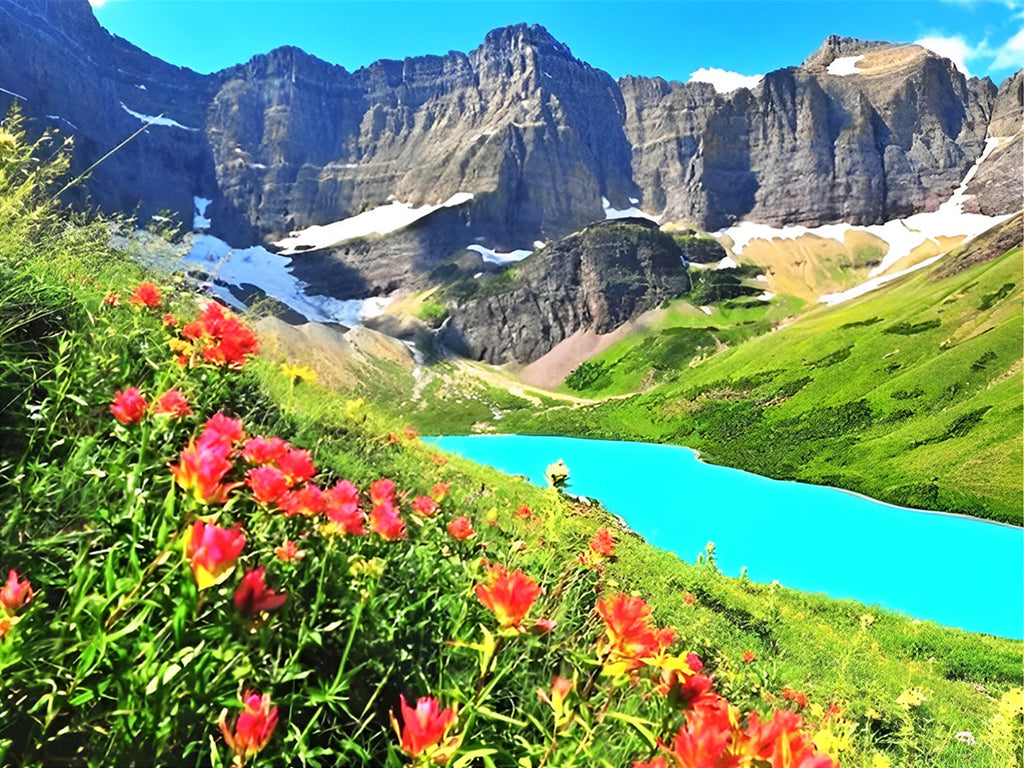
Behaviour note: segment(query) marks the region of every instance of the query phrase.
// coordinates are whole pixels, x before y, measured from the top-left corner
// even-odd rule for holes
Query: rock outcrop
[[[275,240],[294,230],[340,220],[395,200],[412,205],[438,204],[457,193],[473,193],[473,201],[432,215],[396,236],[365,238],[303,255],[297,269],[338,296],[354,296],[415,283],[423,273],[472,242],[508,251],[565,235],[603,217],[602,197],[621,210],[637,202],[647,213],[713,230],[743,218],[773,224],[876,223],[939,206],[982,153],[986,137],[1020,128],[1020,74],[997,89],[989,80],[967,79],[948,61],[922,48],[832,37],[801,65],[768,73],[757,87],[718,94],[710,84],[612,77],[584,63],[539,26],[518,25],[492,31],[473,52],[380,61],[353,73],[287,46],[209,76],[170,66],[100,28],[86,0],[0,0],[0,110],[16,100],[39,128],[48,125],[75,135],[75,170],[84,170],[155,116],[161,118],[98,166],[77,194],[109,212],[138,212],[142,220],[167,208],[191,229],[194,197],[210,198],[211,232],[238,247]],[[980,211],[1004,212],[1020,202],[1011,182],[1022,174],[1020,141],[994,151],[973,182]]]
[[[487,280],[481,280],[478,295],[462,302],[454,308],[442,331],[442,341],[456,352],[492,363],[535,361],[558,343],[582,329],[604,335],[665,300],[687,291],[691,285],[675,240],[645,219],[628,219],[598,223],[546,247],[524,261]]]
[[[626,133],[632,145],[635,177],[649,203],[669,220],[686,220],[714,230],[741,218],[777,225],[798,224],[813,226],[838,220],[867,225],[938,207],[951,193],[982,152],[995,90],[989,80],[967,79],[947,60],[915,45],[899,46],[832,37],[800,66],[768,73],[757,87],[719,94],[703,83],[667,83],[658,79],[626,78],[620,82],[627,109]],[[839,59],[852,59],[853,74],[833,74],[828,68]]]
[[[993,104],[988,130],[988,139],[998,140],[998,144],[981,165],[967,187],[967,194],[975,196],[965,202],[965,210],[992,215],[1011,213],[1024,207],[1024,70],[1004,81],[1000,87]]]

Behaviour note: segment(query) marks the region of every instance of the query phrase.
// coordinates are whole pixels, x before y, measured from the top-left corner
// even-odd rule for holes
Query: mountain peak
[[[494,48],[501,50],[513,50],[528,45],[533,46],[543,51],[551,51],[569,58],[574,58],[568,46],[551,35],[546,28],[539,24],[528,24],[524,22],[491,30],[485,37],[482,47]]]
[[[837,35],[829,35],[823,42],[819,48],[806,59],[801,66],[805,68],[819,66],[826,67],[839,57],[856,55],[870,49],[886,47],[892,47],[891,43],[879,41],[872,41],[849,37],[844,37]]]

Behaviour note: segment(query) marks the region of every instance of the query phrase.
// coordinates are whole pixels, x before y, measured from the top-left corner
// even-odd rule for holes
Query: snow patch
[[[857,56],[841,57],[834,60],[829,65],[827,69],[828,73],[835,76],[847,76],[861,74],[856,64],[865,58],[862,54]]]
[[[640,199],[633,197],[629,197],[629,202],[634,205],[638,205],[640,201],[638,200]]]
[[[719,270],[728,269],[737,267],[737,263],[731,256],[727,256],[718,262],[716,269]]]
[[[407,226],[441,208],[460,206],[472,200],[474,194],[459,192],[442,203],[414,208],[411,204],[398,202],[380,206],[348,218],[324,225],[315,225],[293,233],[288,237],[273,244],[282,249],[281,254],[290,255],[304,251],[327,248],[352,239],[375,234],[381,235],[391,233]]]
[[[45,115],[49,119],[56,120],[64,123],[69,126],[73,129],[78,130],[77,126],[70,121],[65,118],[58,115]]]
[[[212,222],[205,214],[208,207],[212,202],[212,199],[202,197],[198,196],[194,196],[193,230],[200,230],[209,229]]]
[[[704,82],[713,85],[717,93],[726,94],[741,88],[753,89],[762,81],[763,75],[746,76],[739,73],[718,68],[700,68],[690,74],[689,82]]]
[[[758,300],[766,302],[771,300],[774,295],[772,292],[765,291],[754,298]]]
[[[149,124],[169,127],[173,127],[189,131],[197,131],[198,129],[185,126],[172,119],[162,116],[152,116],[137,112],[132,110],[122,102],[119,102],[123,110],[130,115],[139,119]]]
[[[471,244],[466,248],[480,254],[485,262],[501,265],[520,261],[531,255],[534,251],[521,249],[508,252],[498,252],[487,248],[479,244]]]
[[[937,238],[963,236],[970,239],[1007,220],[1012,214],[992,216],[964,212],[963,205],[968,198],[966,188],[980,166],[997,146],[1009,139],[989,138],[982,153],[949,198],[934,211],[917,214],[875,225],[855,226],[846,223],[830,224],[812,228],[796,225],[791,225],[779,228],[751,222],[742,222],[720,231],[716,235],[727,235],[734,243],[733,252],[739,254],[754,240],[795,239],[809,234],[843,243],[848,231],[865,232],[886,241],[890,247],[882,261],[869,272],[867,282],[848,291],[821,297],[820,301],[833,304],[875,289],[886,282],[911,270],[905,270],[881,280],[875,280],[918,247],[929,241],[937,242]],[[863,288],[862,292],[852,293]]]
[[[291,259],[258,246],[234,250],[226,242],[208,234],[197,235],[191,250],[182,260],[182,266],[197,266],[221,282],[240,287],[244,284],[252,285],[314,322],[333,322],[351,327],[358,324],[364,319],[381,314],[392,299],[382,297],[364,299],[342,300],[327,296],[307,294],[308,285],[290,273]],[[236,307],[242,306],[229,291],[214,283],[210,289],[221,298]]]
[[[767,282],[768,277],[764,274],[758,274],[755,278],[756,281],[765,282]]]
[[[147,88],[145,84],[137,84],[134,86],[138,89],[143,90],[147,90]]]
[[[601,200],[605,215],[606,220],[625,218],[644,218],[655,222],[659,222],[657,218],[645,213],[635,206],[624,209],[617,209],[612,207],[610,201],[606,198],[602,196]]]
[[[844,292],[824,295],[819,298],[819,302],[832,306],[865,294],[893,280],[935,263],[943,256],[940,254],[898,272],[870,279]]]
[[[19,94],[1,87],[0,88],[0,92],[8,94],[14,97],[22,100],[28,102],[28,100],[23,96]]]
[[[538,250],[546,247],[546,243],[542,241],[536,239],[533,243],[534,249]]]
[[[700,310],[705,314],[709,316],[713,314],[713,309],[709,306],[703,305],[705,306],[700,306]]]

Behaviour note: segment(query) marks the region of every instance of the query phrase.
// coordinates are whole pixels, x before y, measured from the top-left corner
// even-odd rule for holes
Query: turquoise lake
[[[766,583],[776,580],[788,587],[856,600],[962,629],[1019,639],[1024,637],[1024,529],[952,515],[899,508],[837,489],[775,480],[699,461],[692,450],[675,446],[568,438],[503,435],[426,438],[432,445],[511,474],[525,475],[535,484],[545,486],[544,469],[561,457],[571,470],[569,492],[596,498],[648,541],[691,562],[713,540],[720,570],[737,577],[744,565],[751,580]]]

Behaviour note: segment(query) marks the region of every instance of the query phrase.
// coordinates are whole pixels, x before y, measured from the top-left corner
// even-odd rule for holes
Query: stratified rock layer
[[[603,335],[665,300],[689,290],[690,282],[675,240],[642,218],[599,223],[554,243],[514,267],[510,275],[502,275],[482,284],[479,295],[454,308],[441,336],[446,345],[463,354],[493,363],[533,361],[579,330],[590,330]]]
[[[337,221],[395,200],[414,205],[437,204],[457,193],[473,193],[473,201],[418,223],[417,232],[324,248],[301,266],[305,279],[330,285],[336,295],[356,295],[415,282],[419,275],[474,241],[506,251],[564,235],[603,217],[602,197],[621,210],[637,199],[646,212],[713,230],[741,218],[774,224],[876,223],[939,206],[981,154],[986,138],[1020,128],[1020,74],[997,89],[989,80],[967,79],[948,61],[922,48],[831,37],[801,65],[768,73],[757,87],[720,94],[711,85],[629,77],[619,81],[579,60],[540,26],[519,25],[495,30],[473,52],[380,61],[353,73],[286,46],[211,76],[165,64],[100,28],[85,0],[0,0],[0,110],[17,100],[39,128],[47,124],[75,135],[75,169],[85,169],[143,125],[140,114],[165,117],[103,162],[79,190],[105,211],[138,211],[142,219],[167,208],[188,228],[192,225],[193,195],[210,199],[211,232],[238,246],[276,239],[296,229]],[[1021,177],[1020,142],[1002,147],[976,175],[977,207],[987,213],[1006,213],[1021,207],[1010,179]],[[828,72],[835,60],[857,58],[854,75]]]

